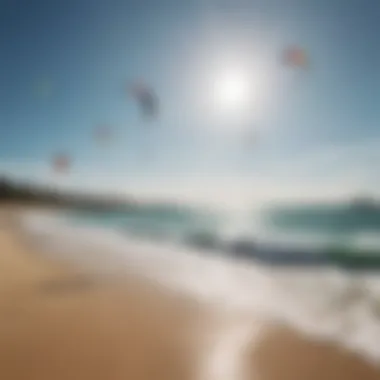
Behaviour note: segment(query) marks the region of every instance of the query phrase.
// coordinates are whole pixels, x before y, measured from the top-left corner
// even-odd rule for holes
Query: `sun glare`
[[[266,65],[266,60],[256,58],[256,62],[252,59],[220,57],[209,64],[204,70],[201,79],[201,85],[205,90],[200,98],[201,104],[205,106],[202,110],[203,119],[208,121],[211,128],[216,128],[219,130],[235,130],[243,128],[253,120],[257,121],[263,119],[270,102],[274,84],[273,79],[273,71],[270,65]]]
[[[214,92],[215,101],[218,107],[222,109],[231,110],[239,110],[246,106],[250,96],[250,89],[249,78],[242,73],[237,70],[230,70],[220,74],[216,80],[215,79]]]
[[[212,74],[213,78],[211,90],[212,113],[216,116],[224,119],[222,120],[234,122],[235,127],[237,122],[242,122],[252,117],[259,118],[263,112],[272,88],[272,81],[269,68],[258,63],[254,64],[245,65],[232,65],[216,70]]]

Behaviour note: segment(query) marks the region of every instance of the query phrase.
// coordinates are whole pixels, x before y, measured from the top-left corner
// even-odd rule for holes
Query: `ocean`
[[[358,271],[336,264],[326,252],[327,247],[345,246],[345,251],[359,256],[370,249],[375,256],[379,246],[377,210],[354,210],[338,205],[284,208],[268,208],[246,212],[221,212],[217,210],[158,205],[113,212],[29,213],[24,218],[24,229],[35,239],[45,253],[105,276],[122,275],[134,270],[173,290],[183,293],[224,313],[234,315],[242,314],[285,323],[318,339],[331,340],[351,350],[358,352],[372,362],[380,363],[380,277],[377,271],[365,270]]]
[[[277,251],[283,256],[291,251],[299,252],[299,256],[309,256],[313,253],[320,254],[338,246],[353,250],[359,255],[364,251],[380,252],[380,210],[355,210],[341,204],[331,205],[318,205],[268,206],[244,211],[224,211],[213,209],[168,205],[142,206],[118,212],[72,212],[68,217],[72,223],[86,225],[101,226],[105,228],[113,229],[130,236],[152,241],[170,242],[202,250],[227,251],[236,255],[243,254],[247,258],[258,258],[261,251],[268,258],[273,251],[272,258],[276,256]]]

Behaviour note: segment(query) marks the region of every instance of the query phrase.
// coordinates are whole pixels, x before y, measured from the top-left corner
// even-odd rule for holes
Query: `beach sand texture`
[[[95,380],[99,379],[116,380],[127,379],[184,380],[188,379],[219,380],[234,377],[238,380],[237,374],[215,375],[205,370],[213,353],[208,337],[223,334],[226,324],[220,323],[221,318],[194,301],[163,291],[159,287],[132,276],[118,281],[99,282],[72,268],[46,260],[20,238],[20,233],[10,221],[11,214],[8,210],[2,217],[0,232],[0,380]],[[268,322],[263,325],[259,344],[250,343],[240,355],[240,363],[244,364],[247,379],[258,380],[315,380],[319,379],[364,380],[380,379],[380,373],[358,357],[331,345],[313,342],[283,327],[273,326]],[[226,361],[233,356],[227,353]]]

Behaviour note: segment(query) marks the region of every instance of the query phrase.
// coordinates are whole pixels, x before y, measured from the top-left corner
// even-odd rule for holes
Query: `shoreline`
[[[215,315],[212,311],[180,294],[158,287],[153,283],[137,276],[128,276],[122,281],[80,284],[51,290],[51,281],[68,280],[69,285],[75,275],[83,276],[81,270],[46,257],[22,239],[23,232],[17,228],[17,214],[15,220],[0,229],[0,284],[0,354],[3,359],[0,363],[0,378],[12,380],[62,380],[70,378],[84,380],[104,379],[117,380],[121,378],[172,380],[184,379],[209,380],[205,366],[211,366],[216,380],[227,379],[228,371],[237,371],[246,367],[248,380],[315,380],[326,377],[336,380],[371,380],[380,379],[380,372],[360,357],[330,343],[316,342],[285,326],[276,325],[271,321],[254,320],[250,314],[242,320],[237,316]],[[248,333],[255,335],[259,332],[260,337],[254,342],[247,342]],[[226,362],[237,353],[237,363],[243,368],[233,368],[233,361]],[[239,343],[246,345],[244,352],[239,352]],[[49,284],[47,292],[40,284]],[[236,373],[233,380],[240,380]]]
[[[189,320],[198,311],[196,305],[173,294],[166,294],[142,280],[131,276],[122,282],[104,284],[59,292],[43,291],[40,286],[55,280],[70,279],[76,269],[46,259],[32,248],[26,247],[20,239],[21,232],[11,222],[1,228],[0,235],[1,262],[0,269],[0,340],[0,378],[14,380],[75,379],[80,375],[79,379],[114,379],[125,378],[148,379],[156,372],[161,374],[160,379],[186,379],[193,369],[194,356],[188,335],[199,327]],[[170,359],[164,356],[167,350],[175,361],[169,365]],[[144,357],[151,363],[152,368],[144,364]],[[189,355],[183,355],[189,350]]]

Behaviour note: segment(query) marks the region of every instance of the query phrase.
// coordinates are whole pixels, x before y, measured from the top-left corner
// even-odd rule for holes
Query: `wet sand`
[[[273,326],[269,328],[267,333],[259,346],[249,352],[249,364],[251,373],[254,369],[259,375],[258,379],[271,380],[319,380],[323,379],[346,380],[376,380],[380,379],[380,371],[353,353],[342,349],[326,342],[319,342],[313,341],[295,333],[286,327]]]
[[[216,380],[224,377],[207,378],[201,365],[207,362],[211,349],[203,345],[211,332],[223,332],[224,326],[207,308],[183,297],[162,290],[154,284],[132,276],[122,280],[102,282],[72,268],[46,260],[25,243],[11,219],[12,213],[7,211],[0,226],[0,380],[94,380],[101,379],[114,380],[129,379],[182,380],[191,379]],[[362,360],[335,347],[310,341],[285,328],[268,323],[264,323],[262,338],[259,345],[252,343],[240,356],[247,369],[247,379],[280,380],[314,380],[320,379],[365,380],[380,379],[380,373]]]

